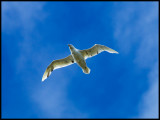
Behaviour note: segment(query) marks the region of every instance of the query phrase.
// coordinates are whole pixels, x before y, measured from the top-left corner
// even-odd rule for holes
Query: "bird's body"
[[[88,49],[84,50],[80,50],[76,49],[73,45],[68,45],[71,53],[72,54],[67,57],[63,59],[55,60],[48,66],[42,78],[42,82],[43,81],[48,77],[50,76],[51,72],[55,69],[67,66],[73,64],[73,63],[77,63],[82,69],[84,73],[88,74],[90,73],[90,69],[88,68],[85,60],[90,57],[94,56],[104,51],[106,51],[110,53],[118,53],[118,52],[110,48],[103,45],[95,44],[94,46]]]
[[[86,62],[82,54],[79,50],[72,46],[73,47],[70,47],[71,54],[74,60],[82,69],[84,73],[89,74],[90,73],[90,69],[87,67]]]

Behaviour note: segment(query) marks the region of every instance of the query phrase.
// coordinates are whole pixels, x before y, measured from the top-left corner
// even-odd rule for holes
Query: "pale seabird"
[[[110,48],[103,45],[97,44],[96,44],[92,47],[88,49],[82,50],[76,49],[73,45],[69,44],[68,44],[71,54],[72,55],[70,55],[65,58],[57,60],[52,61],[52,62],[47,68],[44,74],[43,73],[42,81],[43,81],[48,77],[49,77],[52,71],[56,69],[70,65],[74,63],[77,63],[82,69],[85,74],[89,74],[90,73],[90,69],[87,67],[85,59],[86,60],[88,58],[92,57],[104,51],[106,51],[110,53],[117,53],[118,55],[118,52]]]

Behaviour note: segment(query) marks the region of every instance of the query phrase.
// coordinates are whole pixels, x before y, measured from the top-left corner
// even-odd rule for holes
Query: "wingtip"
[[[120,53],[116,51],[116,54],[118,54]]]
[[[119,54],[119,52],[118,52],[114,50],[113,50],[112,54],[113,53]]]
[[[42,83],[47,77],[47,73],[46,70],[42,78]]]
[[[46,80],[46,79],[45,75],[42,79],[42,82]]]
[[[48,70],[46,70],[42,78],[42,82],[45,80],[50,76],[51,72],[50,70],[48,73]]]
[[[112,53],[119,54],[117,51],[113,51],[109,52]]]

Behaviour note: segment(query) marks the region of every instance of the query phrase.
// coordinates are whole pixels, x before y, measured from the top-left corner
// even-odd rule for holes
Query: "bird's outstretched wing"
[[[43,73],[42,81],[43,81],[48,77],[49,77],[52,71],[56,69],[70,65],[74,63],[74,59],[73,59],[72,55],[69,55],[69,56],[63,59],[56,60],[52,61],[52,62],[47,68],[44,74]]]
[[[80,50],[80,52],[85,59],[90,58],[88,57],[92,57],[104,51],[106,51],[110,53],[117,53],[118,55],[118,52],[110,48],[103,45],[97,44],[94,45],[94,46],[88,49],[82,50]]]

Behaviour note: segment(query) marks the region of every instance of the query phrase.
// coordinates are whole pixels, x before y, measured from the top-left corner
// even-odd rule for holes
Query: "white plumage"
[[[49,77],[52,71],[56,69],[70,65],[74,63],[77,63],[82,69],[84,73],[88,74],[90,73],[90,69],[87,67],[85,59],[86,60],[88,58],[92,57],[104,51],[106,51],[110,53],[117,53],[118,55],[118,52],[110,48],[103,45],[97,44],[96,44],[92,47],[88,49],[83,50],[79,50],[74,47],[74,46],[69,44],[69,46],[68,44],[71,53],[72,54],[67,57],[66,58],[52,61],[52,62],[47,68],[42,78],[42,82],[43,81],[48,77]]]

